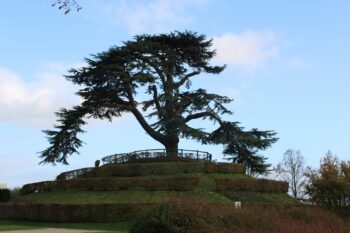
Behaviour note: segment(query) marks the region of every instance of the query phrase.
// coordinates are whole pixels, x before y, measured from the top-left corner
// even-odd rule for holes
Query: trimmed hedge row
[[[66,180],[48,181],[36,183],[28,184],[24,185],[21,190],[21,194],[26,194],[36,192],[48,192],[52,191],[73,190],[97,190],[95,191],[112,190],[137,189],[146,190],[164,190],[187,191],[191,190],[198,185],[200,181],[198,177],[169,177],[157,178],[138,177],[134,178],[92,178],[78,179]]]
[[[113,176],[118,177],[131,177],[136,176],[159,175],[189,174],[194,173],[243,173],[245,172],[243,164],[221,163],[216,163],[200,161],[192,161],[182,162],[166,162],[144,163],[131,163],[119,164],[105,165],[80,174],[76,177],[81,178],[104,177],[109,177]],[[62,173],[56,179],[66,179],[68,173],[79,173],[82,169],[80,170]]]
[[[0,202],[6,202],[10,201],[11,197],[11,194],[9,189],[0,189]]]
[[[85,173],[79,177],[111,177],[109,176],[124,177],[142,176],[153,175],[170,175],[187,173],[198,173],[203,172],[203,163],[199,162],[159,162],[155,163],[133,163],[119,164],[105,165],[98,168],[92,171]]]
[[[129,203],[121,204],[112,203],[100,204],[64,204],[42,203],[4,203],[0,205],[0,219],[7,220],[21,220],[30,221],[53,222],[101,222],[124,221],[129,221],[134,219],[138,215],[141,210],[150,205],[151,204],[139,204],[141,203],[133,204]]]
[[[206,162],[205,165],[205,172],[208,173],[230,173],[228,174],[237,173],[245,173],[245,168],[243,164],[225,163],[218,163]]]
[[[288,186],[289,186],[288,182],[279,181],[264,179],[259,179],[239,178],[235,179],[217,178],[219,179],[215,179],[216,185],[216,189],[219,191],[229,190],[234,191],[249,191],[260,192],[281,193],[287,193],[288,191]]]

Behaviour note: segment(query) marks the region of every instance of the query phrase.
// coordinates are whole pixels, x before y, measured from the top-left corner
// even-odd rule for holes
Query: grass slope
[[[76,204],[91,203],[157,203],[164,202],[170,199],[183,198],[192,198],[211,203],[222,203],[227,204],[239,201],[250,203],[295,203],[295,200],[286,194],[247,192],[223,192],[225,193],[216,192],[214,178],[228,178],[232,179],[239,178],[243,178],[252,179],[244,174],[224,174],[214,173],[210,174],[200,173],[190,175],[200,177],[200,185],[193,190],[185,192],[177,191],[156,191],[134,190],[106,191],[76,191],[72,190],[41,193],[33,193],[19,196],[16,201],[23,202],[39,202],[62,203]]]

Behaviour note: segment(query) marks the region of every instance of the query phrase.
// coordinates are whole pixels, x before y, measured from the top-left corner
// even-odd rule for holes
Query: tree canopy
[[[306,191],[309,196],[311,200],[318,204],[328,206],[343,206],[350,207],[350,160],[346,161],[339,161],[338,157],[334,155],[329,150],[323,158],[322,158],[319,170],[314,171],[310,170],[308,173],[309,181],[306,185]]]
[[[78,152],[78,148],[82,145],[82,141],[78,138],[78,134],[85,132],[82,128],[86,123],[86,118],[106,119],[112,121],[114,117],[119,117],[126,113],[131,113],[150,137],[164,145],[168,157],[177,157],[179,138],[187,138],[196,140],[202,143],[224,144],[233,148],[251,148],[265,149],[277,140],[273,131],[261,131],[254,129],[247,131],[236,122],[225,121],[222,117],[233,113],[224,106],[232,101],[230,98],[209,92],[203,88],[193,89],[191,79],[205,73],[217,75],[225,69],[225,65],[221,66],[210,65],[210,61],[215,55],[215,51],[211,47],[213,42],[204,36],[193,32],[184,31],[166,34],[152,35],[140,35],[129,41],[124,42],[121,46],[111,47],[108,51],[96,54],[86,60],[88,66],[77,69],[70,69],[66,79],[82,87],[77,94],[84,100],[81,104],[70,109],[62,109],[56,113],[59,124],[54,126],[55,130],[45,130],[50,146],[40,153],[44,163],[52,163],[61,162],[67,165],[67,156]],[[196,120],[206,120],[213,123],[217,123],[218,128],[211,133],[204,129],[190,126],[189,123]]]

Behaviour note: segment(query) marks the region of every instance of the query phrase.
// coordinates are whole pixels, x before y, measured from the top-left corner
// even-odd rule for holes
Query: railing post
[[[196,155],[197,161],[199,158],[198,149]]]

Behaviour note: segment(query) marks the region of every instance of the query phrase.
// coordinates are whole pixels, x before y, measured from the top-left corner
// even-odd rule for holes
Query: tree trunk
[[[165,146],[166,152],[166,156],[171,160],[176,160],[176,159],[178,156],[178,144],[179,140],[177,137],[176,140],[172,140],[168,142]]]

